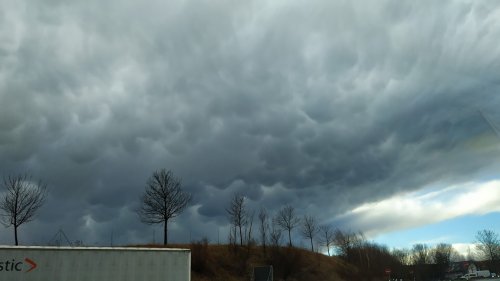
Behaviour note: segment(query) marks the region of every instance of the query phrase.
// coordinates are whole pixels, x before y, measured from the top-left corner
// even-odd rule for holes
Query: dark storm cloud
[[[425,2],[381,1],[356,4],[342,1],[275,2],[257,1],[245,3],[226,1],[149,1],[138,3],[118,1],[82,1],[70,4],[59,1],[40,1],[36,4],[19,1],[2,1],[0,16],[0,173],[5,175],[27,171],[50,184],[51,195],[37,221],[25,229],[46,237],[63,227],[72,237],[94,243],[107,243],[111,232],[118,244],[151,241],[151,230],[139,222],[134,212],[147,177],[156,169],[166,167],[182,178],[184,186],[194,194],[192,207],[174,222],[172,238],[185,242],[188,232],[196,239],[206,235],[214,239],[215,228],[226,231],[225,206],[235,192],[245,195],[254,209],[265,206],[273,211],[285,204],[294,204],[302,213],[309,212],[326,221],[362,203],[381,199],[399,192],[414,190],[433,182],[451,183],[487,176],[498,164],[498,142],[479,110],[498,120],[500,62],[496,39],[500,36],[499,7],[492,2]],[[24,233],[24,240],[37,242],[40,236]]]

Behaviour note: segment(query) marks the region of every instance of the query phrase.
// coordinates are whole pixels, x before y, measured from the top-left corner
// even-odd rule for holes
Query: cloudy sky
[[[48,184],[51,193],[35,221],[20,227],[20,241],[24,244],[47,244],[61,228],[71,240],[82,240],[89,245],[121,244],[161,241],[161,227],[143,225],[135,213],[147,178],[158,168],[170,169],[183,180],[183,187],[194,195],[191,206],[169,226],[171,242],[185,242],[207,236],[211,241],[226,240],[228,227],[225,209],[234,193],[245,194],[249,208],[266,207],[272,212],[287,204],[295,206],[300,215],[308,214],[342,229],[365,232],[370,239],[398,247],[417,242],[448,242],[460,245],[473,242],[475,232],[484,228],[500,231],[500,93],[500,4],[495,1],[268,1],[118,1],[0,0],[0,176],[28,173]],[[0,228],[0,243],[12,243],[12,229]]]

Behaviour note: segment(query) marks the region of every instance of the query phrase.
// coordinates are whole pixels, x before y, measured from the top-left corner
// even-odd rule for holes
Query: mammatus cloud
[[[69,3],[58,1],[20,1],[2,0],[0,6],[0,175],[30,172],[50,185],[50,196],[38,219],[21,230],[21,242],[43,243],[62,227],[70,236],[90,244],[107,243],[112,232],[116,243],[138,243],[152,240],[152,228],[142,225],[134,213],[146,179],[156,169],[167,167],[183,179],[184,187],[194,195],[193,206],[173,222],[171,237],[175,242],[207,236],[214,242],[215,234],[228,228],[224,208],[233,193],[240,192],[249,198],[249,205],[257,209],[261,204],[274,211],[284,204],[293,204],[302,213],[311,213],[326,222],[347,211],[400,194],[410,194],[435,183],[445,187],[497,178],[500,150],[499,140],[477,110],[485,112],[494,122],[498,121],[500,53],[496,40],[500,35],[500,8],[495,2],[419,2],[383,1],[371,3],[355,3],[339,1],[264,1],[242,2],[218,1],[84,1]],[[0,236],[2,242],[10,242],[9,229]]]

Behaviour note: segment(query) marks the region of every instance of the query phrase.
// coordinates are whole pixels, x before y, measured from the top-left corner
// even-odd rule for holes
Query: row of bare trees
[[[278,210],[273,216],[265,208],[261,208],[258,215],[259,228],[260,232],[259,241],[265,253],[267,245],[278,246],[283,238],[287,240],[287,246],[293,247],[292,237],[295,231],[309,242],[311,251],[315,251],[315,245],[322,246],[328,255],[332,254],[331,249],[335,248],[335,254],[347,262],[356,266],[360,271],[374,276],[383,274],[382,268],[392,268],[397,276],[419,280],[425,280],[429,278],[444,278],[452,262],[475,259],[488,261],[492,264],[500,259],[500,240],[495,232],[488,230],[479,231],[476,236],[475,247],[475,256],[471,253],[464,257],[456,251],[451,244],[441,243],[432,247],[423,243],[415,244],[409,249],[397,249],[389,250],[387,247],[367,240],[363,233],[346,231],[335,229],[330,225],[320,225],[314,217],[310,215],[299,216],[293,206],[287,205]],[[228,208],[226,209],[231,226],[230,243],[236,245],[238,240],[240,246],[256,242],[252,237],[253,212],[250,211],[243,196],[236,193],[232,198]],[[489,266],[490,269],[496,270],[496,267]]]
[[[468,258],[462,256],[453,248],[451,244],[445,243],[440,243],[431,248],[428,244],[418,243],[413,245],[411,249],[393,249],[392,254],[400,263],[404,265],[411,265],[434,264],[448,264],[453,261],[457,261],[466,259]]]
[[[432,246],[422,243],[414,244],[410,249],[396,249],[390,250],[385,246],[374,243],[367,240],[362,233],[348,232],[335,230],[333,236],[333,244],[339,257],[350,263],[355,265],[362,271],[366,273],[371,272],[374,274],[380,274],[380,268],[392,268],[393,273],[401,278],[408,278],[418,280],[426,280],[443,279],[450,270],[452,263],[462,261],[480,261],[482,268],[491,270],[498,273],[500,261],[500,242],[499,235],[493,231],[489,230],[484,230],[478,231],[476,235],[473,248],[465,256],[460,253],[449,243],[442,243]]]
[[[411,249],[394,249],[392,253],[403,265],[422,264],[448,264],[453,261],[468,260],[472,260],[493,261],[500,260],[500,242],[499,235],[493,231],[485,229],[477,232],[475,238],[474,249],[469,249],[469,253],[464,256],[456,251],[451,244],[445,243],[440,243],[432,247],[422,243],[414,244]]]
[[[273,216],[263,207],[259,210],[258,217],[260,235],[259,239],[264,251],[269,244],[273,246],[278,246],[285,235],[288,241],[287,245],[293,248],[293,242],[292,235],[295,230],[298,230],[302,237],[310,242],[311,251],[315,251],[314,246],[316,242],[325,247],[330,256],[330,250],[334,243],[335,233],[333,229],[330,225],[319,225],[314,217],[310,215],[306,215],[302,217],[298,215],[294,207],[290,205],[286,205],[277,211]],[[245,197],[239,194],[235,194],[232,198],[226,211],[231,225],[231,230],[229,234],[229,243],[236,245],[238,240],[240,246],[250,243],[255,243],[252,234],[252,229],[255,211],[250,211],[247,206]]]

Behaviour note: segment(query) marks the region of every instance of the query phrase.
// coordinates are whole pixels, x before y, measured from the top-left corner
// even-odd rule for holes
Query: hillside
[[[283,247],[267,247],[265,254],[262,248],[258,246],[248,247],[237,247],[225,245],[211,245],[201,242],[185,245],[169,245],[169,247],[180,248],[190,248],[192,252],[192,281],[248,281],[251,277],[253,266],[272,265],[274,270],[274,280],[286,280],[291,281],[298,280],[347,281],[352,279],[348,277],[351,276],[357,272],[356,268],[343,262],[341,259],[311,252],[303,249]],[[146,245],[149,247],[162,247],[157,245]]]

